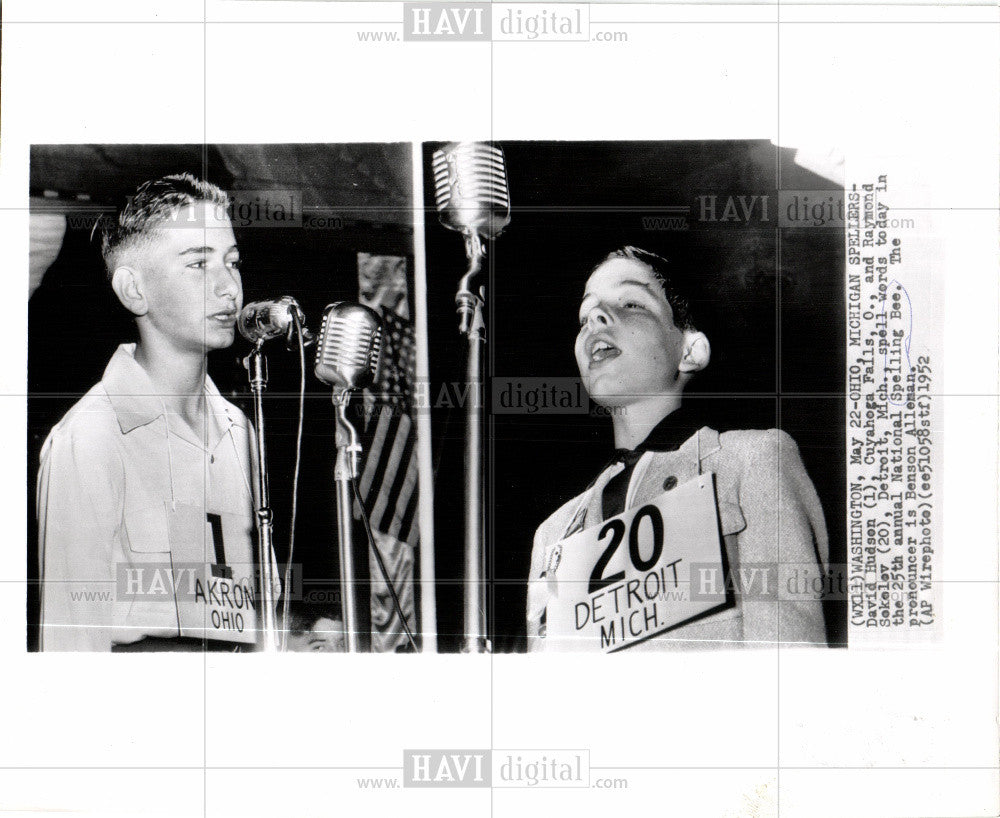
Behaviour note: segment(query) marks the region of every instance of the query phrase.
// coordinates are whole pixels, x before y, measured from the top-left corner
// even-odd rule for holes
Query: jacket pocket
[[[736,534],[742,531],[746,528],[747,524],[739,504],[734,502],[720,500],[719,505],[719,512],[721,531],[722,535],[729,535]]]

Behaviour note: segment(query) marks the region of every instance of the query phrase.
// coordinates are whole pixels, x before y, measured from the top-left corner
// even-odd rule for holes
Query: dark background
[[[687,395],[716,429],[781,427],[795,439],[825,508],[834,565],[844,561],[843,233],[840,229],[777,228],[778,173],[784,190],[838,189],[836,185],[793,164],[793,153],[764,142],[504,142],[513,208],[511,225],[487,250],[487,374],[503,378],[577,377],[573,351],[579,301],[588,272],[609,250],[630,243],[667,256],[694,288],[697,320],[712,342],[712,365],[690,385]],[[299,300],[314,331],[328,302],[357,298],[357,251],[413,257],[409,145],[33,146],[31,161],[32,212],[108,214],[143,180],[187,170],[230,190],[298,189],[307,212],[341,217],[340,229],[235,228],[243,264],[244,302],[290,294]],[[487,429],[487,541],[492,555],[491,634],[496,651],[524,650],[525,585],[534,528],[553,511],[584,488],[607,458],[612,444],[611,421],[595,414],[539,414],[493,415]],[[132,339],[133,325],[106,283],[98,246],[85,225],[68,229],[58,257],[29,301],[28,450],[29,521],[35,521],[34,489],[40,446],[51,427],[100,376],[116,344]],[[429,158],[439,142],[424,145],[429,340],[439,649],[457,650],[461,629],[463,411],[455,388],[464,380],[465,344],[457,329],[453,293],[466,265],[462,238],[440,226],[434,215]],[[307,589],[329,587],[336,574],[335,509],[332,498],[333,418],[328,389],[314,380],[310,359],[295,561],[303,564]],[[286,559],[298,386],[298,359],[275,340],[266,349],[271,371],[265,410],[278,560]],[[246,375],[240,362],[250,346],[240,338],[232,348],[210,355],[210,373],[222,392],[251,416]],[[700,195],[716,195],[719,215],[728,196],[769,196],[769,221],[700,222]],[[689,206],[688,231],[649,230],[642,217],[673,215]],[[827,626],[834,641],[845,639],[845,604],[832,603]],[[28,647],[37,646],[38,593],[29,583]],[[37,579],[37,531],[28,536],[28,580]]]

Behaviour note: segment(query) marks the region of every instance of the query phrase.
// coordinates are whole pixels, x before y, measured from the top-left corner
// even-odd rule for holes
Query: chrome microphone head
[[[482,142],[460,142],[448,144],[434,153],[432,163],[435,182],[435,198],[440,220],[445,227],[469,235],[475,233],[484,238],[494,238],[510,223],[510,200],[504,155],[498,146]]]
[[[253,302],[244,306],[237,317],[237,326],[240,333],[244,338],[252,343],[269,340],[284,335],[292,323],[292,309],[300,310],[298,303],[290,295],[277,300]]]
[[[336,302],[325,309],[317,344],[317,351],[314,373],[319,380],[340,390],[352,390],[370,386],[377,380],[379,368],[383,329],[380,316],[373,310],[362,305],[348,302]]]

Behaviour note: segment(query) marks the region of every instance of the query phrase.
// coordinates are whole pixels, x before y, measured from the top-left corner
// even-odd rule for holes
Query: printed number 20
[[[613,583],[624,579],[625,574],[624,570],[604,577],[604,572],[627,533],[629,542],[629,554],[632,565],[639,571],[649,570],[662,556],[664,535],[662,518],[658,508],[653,505],[647,505],[638,510],[629,527],[620,519],[610,520],[599,533],[598,540],[603,540],[610,534],[611,541],[595,564],[590,580],[588,592],[592,594]],[[651,527],[652,539],[652,552],[648,558],[643,558],[640,552],[639,533],[643,518],[648,518]]]

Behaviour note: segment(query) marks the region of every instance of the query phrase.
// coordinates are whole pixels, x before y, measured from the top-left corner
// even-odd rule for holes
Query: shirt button
[[[214,463],[215,461],[215,459],[214,454],[210,456],[210,463]]]
[[[666,478],[663,484],[663,488],[668,491],[674,489],[678,483],[676,476],[671,475]]]

